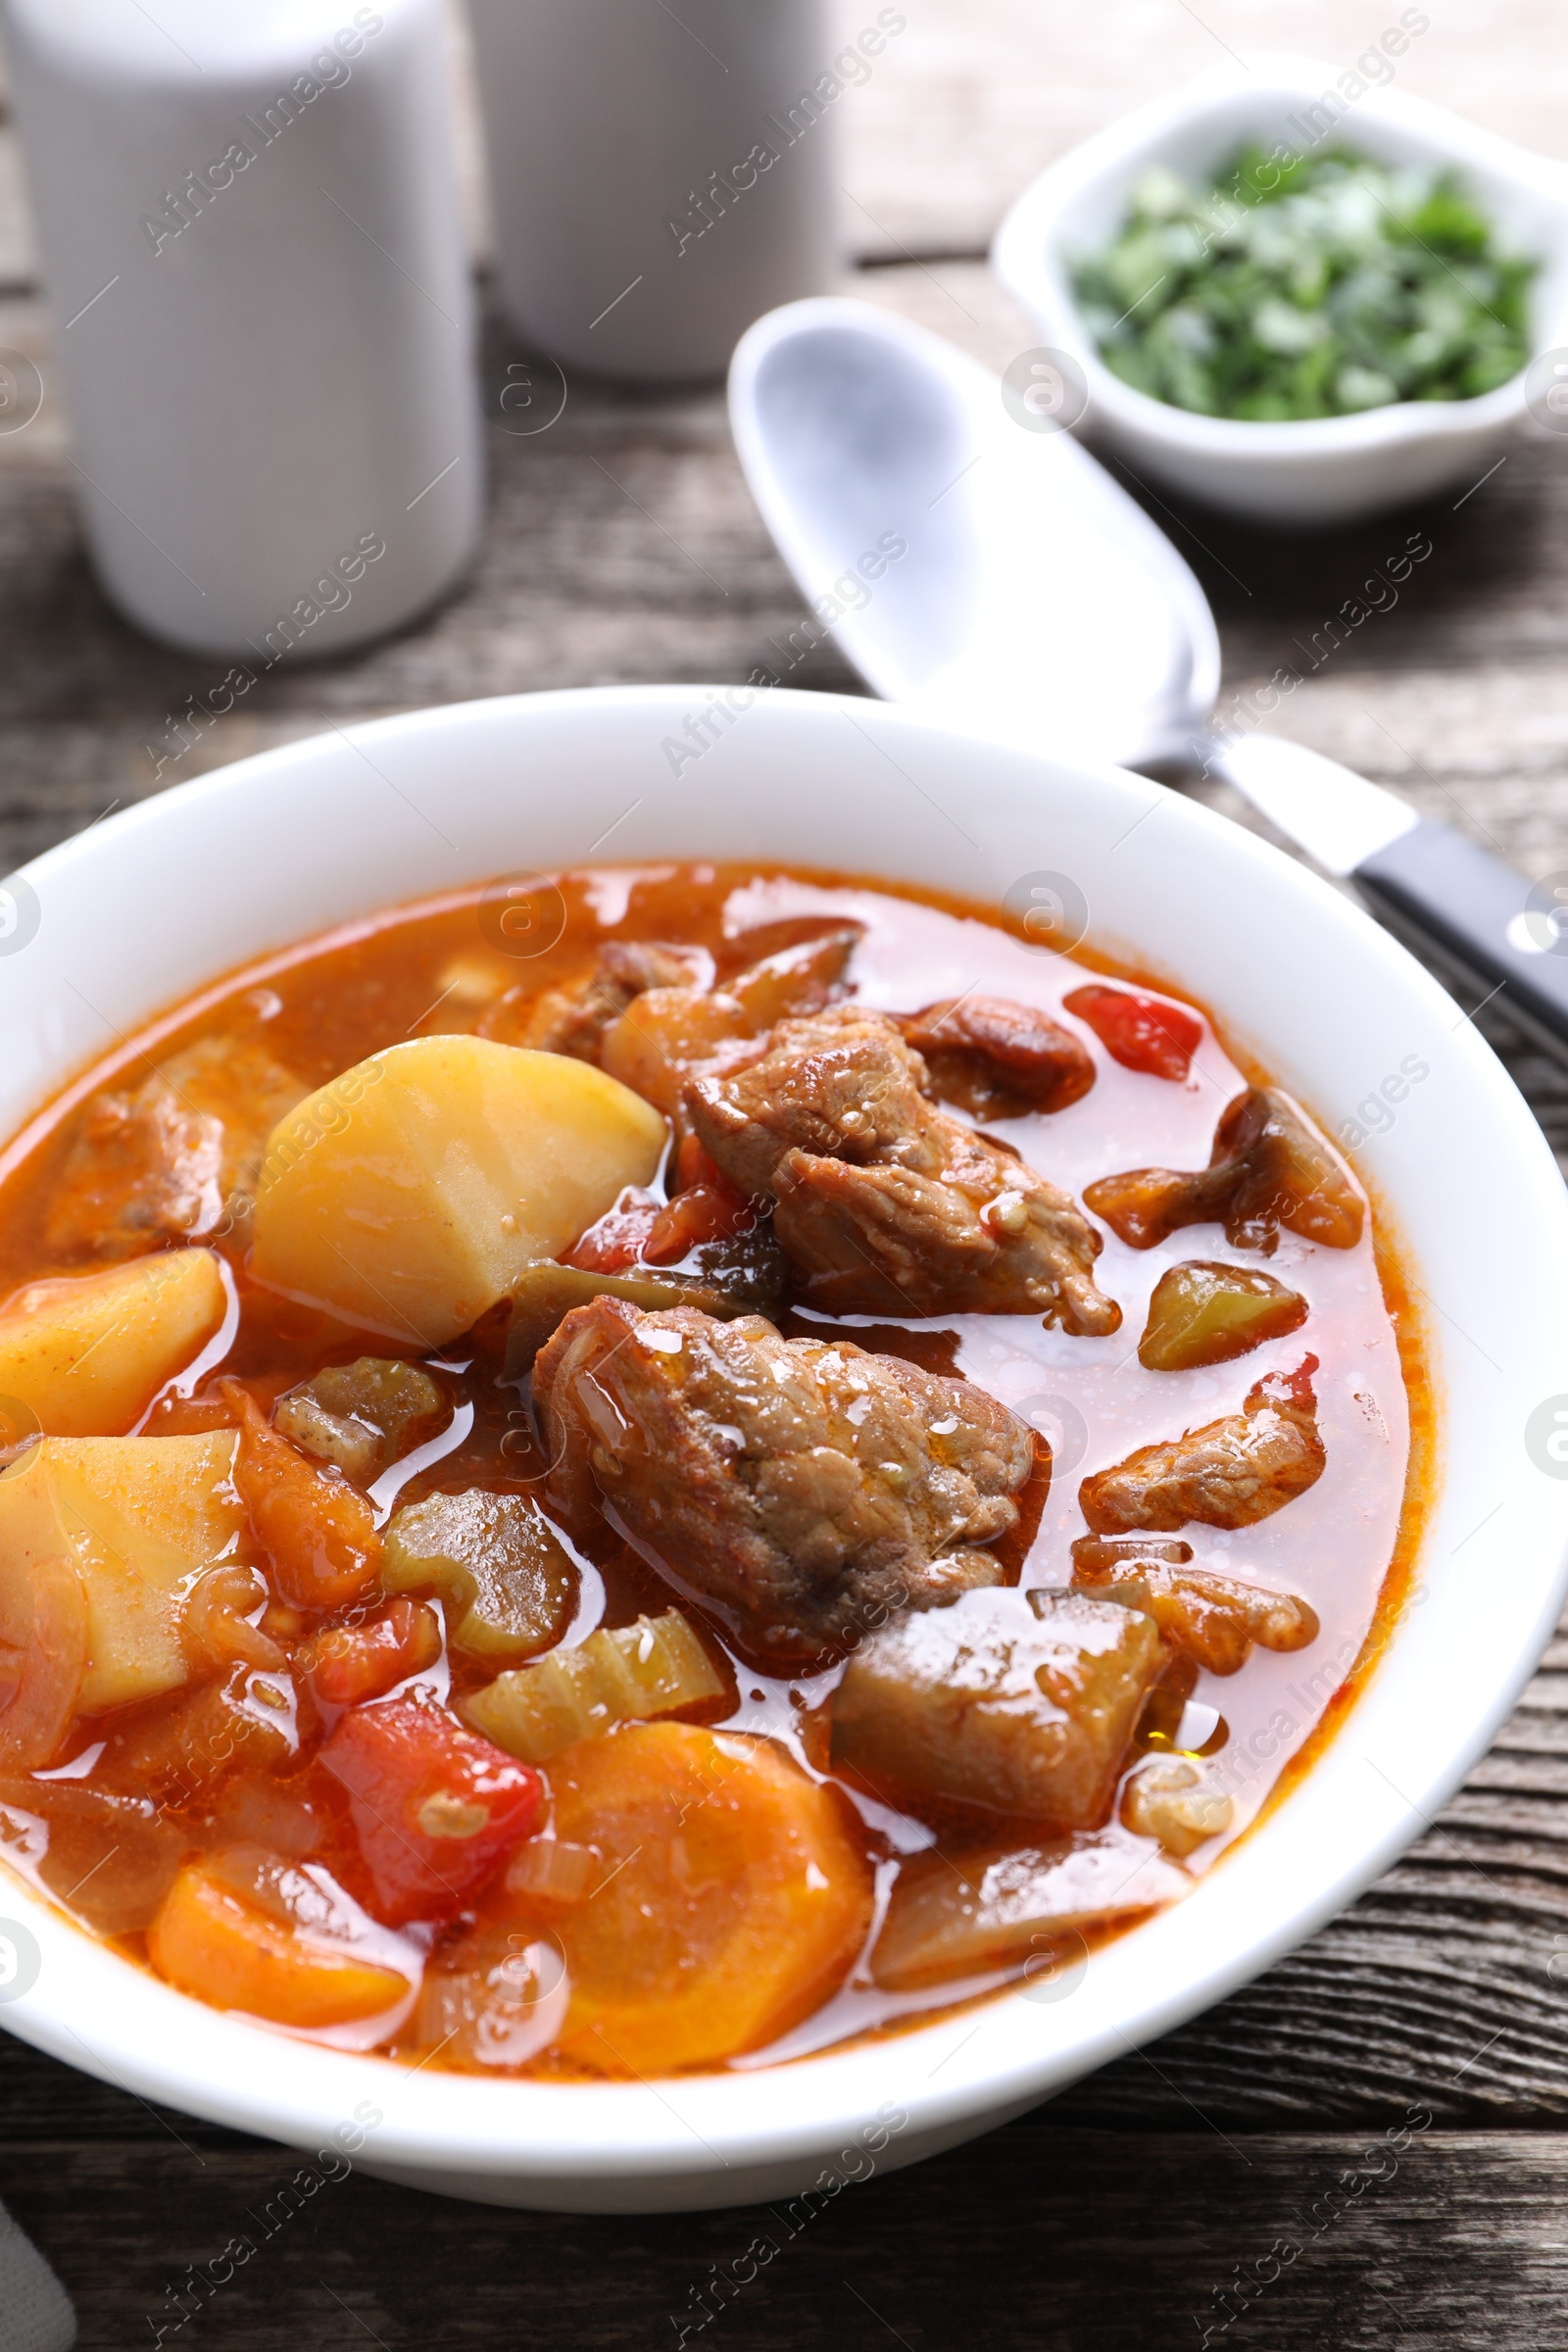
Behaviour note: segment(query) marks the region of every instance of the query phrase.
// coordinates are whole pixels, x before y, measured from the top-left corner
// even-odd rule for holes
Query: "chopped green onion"
[[[1356,413],[1400,402],[1472,399],[1508,381],[1530,359],[1529,289],[1540,264],[1499,250],[1491,224],[1453,174],[1387,167],[1341,149],[1290,162],[1250,147],[1202,193],[1163,167],[1150,168],[1135,183],[1124,227],[1104,253],[1077,264],[1072,274],[1084,318],[1107,367],[1138,391],[1195,413],[1260,421],[1282,421]]]

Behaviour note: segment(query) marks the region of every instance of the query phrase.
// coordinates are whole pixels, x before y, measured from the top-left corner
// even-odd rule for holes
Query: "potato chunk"
[[[207,1250],[187,1248],[86,1275],[35,1282],[15,1293],[0,1311],[0,1396],[25,1406],[45,1433],[63,1438],[119,1437],[136,1422],[165,1383],[190,1363],[222,1322],[227,1303],[217,1258]]]
[[[128,1093],[111,1089],[92,1096],[71,1121],[72,1144],[53,1190],[44,1241],[51,1253],[63,1258],[120,1259],[156,1249],[162,1242],[215,1232],[227,1211],[242,1223],[270,1128],[307,1091],[299,1080],[276,1062],[257,1037],[220,1031],[190,1043]]]
[[[185,1684],[190,1673],[180,1637],[181,1588],[220,1556],[238,1557],[246,1541],[244,1514],[231,1483],[236,1440],[232,1431],[167,1438],[44,1438],[0,1475],[0,1645],[25,1649],[32,1628],[32,1579],[41,1563],[63,1559],[76,1564],[87,1601],[87,1644],[77,1705],[88,1713],[150,1697]]]
[[[867,1641],[852,1660],[832,1702],[832,1760],[911,1788],[1051,1823],[1065,1831],[1092,1829],[1103,1820],[1147,1691],[1158,1677],[1167,1656],[1154,1623],[1140,1613],[1067,1592],[981,1590],[938,1610],[907,1615]]]
[[[611,1205],[625,1185],[647,1183],[665,1145],[665,1121],[627,1089],[584,1062],[465,1036],[423,1038],[375,1054],[322,1088],[281,1120],[271,1135],[258,1189],[252,1267],[261,1282],[321,1305],[366,1329],[432,1348],[469,1329],[530,1263],[559,1255]]]

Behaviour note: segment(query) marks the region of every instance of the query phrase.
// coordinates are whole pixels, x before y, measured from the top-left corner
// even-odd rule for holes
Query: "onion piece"
[[[4,1658],[11,1694],[0,1715],[0,1765],[13,1770],[34,1770],[48,1765],[61,1747],[77,1707],[87,1659],[88,1610],[82,1576],[74,1561],[60,1557],[37,1562],[29,1578],[32,1616],[26,1642]]]
[[[884,1989],[901,1991],[1023,1963],[1027,1973],[1059,1973],[1063,1960],[1083,1950],[1082,1932],[1177,1900],[1193,1887],[1190,1876],[1151,1844],[1111,1830],[1022,1847],[993,1845],[952,1858],[933,1848],[903,1863],[870,1962],[873,1981]]]

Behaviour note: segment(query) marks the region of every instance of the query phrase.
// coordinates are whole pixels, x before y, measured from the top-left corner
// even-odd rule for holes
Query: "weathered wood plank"
[[[1206,0],[1200,11],[1166,0],[1137,8],[1079,8],[1049,0],[909,0],[906,30],[891,42],[870,82],[841,99],[846,185],[858,204],[848,207],[861,254],[982,252],[1007,205],[1036,172],[1093,131],[1241,52],[1301,51],[1323,62],[1329,83],[1399,18],[1397,6],[1370,11],[1353,0]],[[1459,0],[1430,14],[1430,24],[1398,62],[1396,87],[1440,103],[1528,146],[1558,156],[1568,152],[1568,62],[1549,0]],[[866,0],[835,0],[846,36],[875,17]]]
[[[607,2220],[512,2213],[425,2199],[358,2175],[332,2180],[273,2151],[204,2152],[64,2143],[0,2154],[0,2190],[73,2291],[81,2318],[80,2352],[124,2352],[187,2317],[185,2340],[241,2352],[334,2352],[371,2339],[387,2348],[711,2343],[763,2352],[844,2343],[1035,2351],[1044,2342],[1085,2352],[1153,2342],[1294,2348],[1479,2345],[1491,2352],[1549,2352],[1568,2343],[1568,2248],[1560,2220],[1568,2185],[1568,2139],[1560,2135],[1450,2135],[1422,2128],[1417,2101],[1396,2094],[1364,2134],[1223,2138],[1200,2130],[1138,2138],[1064,2129],[1051,2110],[913,2171],[861,2180],[820,2206]]]

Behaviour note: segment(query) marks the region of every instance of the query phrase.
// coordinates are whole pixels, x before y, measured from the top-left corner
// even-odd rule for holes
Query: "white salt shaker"
[[[400,625],[441,594],[473,550],[483,503],[471,294],[453,161],[441,0],[3,0],[3,18],[90,552],[108,594],[132,621],[177,646],[259,664],[339,652]]]
[[[771,307],[829,289],[834,274],[835,118],[846,91],[865,79],[887,38],[868,10],[870,44],[837,72],[825,0],[469,0],[495,208],[501,297],[513,327],[533,348],[599,374],[644,382],[717,375],[746,326]]]

